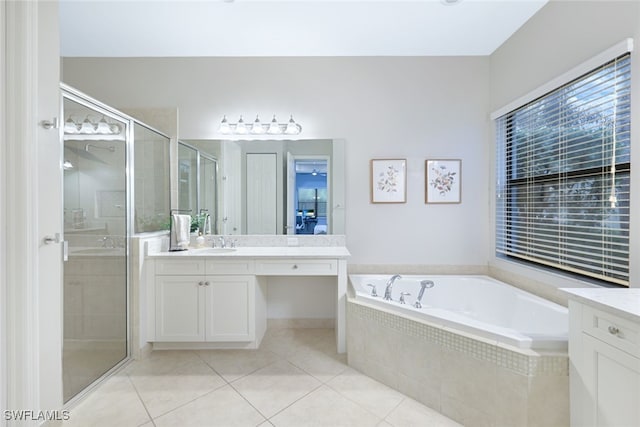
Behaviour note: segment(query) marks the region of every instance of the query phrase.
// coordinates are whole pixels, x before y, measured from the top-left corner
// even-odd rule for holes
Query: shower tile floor
[[[131,363],[101,384],[69,410],[70,420],[47,424],[51,426],[142,426],[146,427],[177,426],[295,426],[394,426],[447,427],[459,424],[406,396],[348,367],[345,354],[336,354],[334,329],[269,329],[259,350],[154,351],[148,358]]]

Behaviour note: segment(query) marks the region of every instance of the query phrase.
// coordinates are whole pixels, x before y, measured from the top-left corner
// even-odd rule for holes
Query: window
[[[496,253],[501,256],[514,258],[611,283],[628,286],[629,265],[630,131],[630,54],[625,54],[549,93],[497,119]]]

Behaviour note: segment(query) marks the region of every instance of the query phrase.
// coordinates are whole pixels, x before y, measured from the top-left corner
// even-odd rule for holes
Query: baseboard
[[[330,329],[335,328],[335,318],[323,318],[319,319],[309,318],[294,318],[292,319],[267,319],[267,323],[268,329],[310,329],[315,328]]]

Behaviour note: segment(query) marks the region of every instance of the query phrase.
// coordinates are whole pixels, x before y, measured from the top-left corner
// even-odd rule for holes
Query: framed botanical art
[[[455,159],[434,159],[425,161],[425,203],[434,204],[461,203],[461,160]]]
[[[372,159],[370,163],[370,173],[371,203],[406,203],[406,159]]]

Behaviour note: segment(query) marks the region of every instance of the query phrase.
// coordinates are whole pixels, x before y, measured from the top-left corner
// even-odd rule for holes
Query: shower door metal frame
[[[68,99],[90,109],[96,110],[106,116],[126,124],[125,141],[125,231],[125,267],[126,287],[125,291],[126,297],[126,353],[123,359],[95,380],[64,403],[65,407],[73,405],[77,401],[81,399],[90,391],[116,371],[131,360],[131,316],[131,287],[132,273],[130,253],[130,241],[132,236],[133,212],[134,201],[133,186],[134,178],[132,165],[134,164],[133,151],[133,124],[135,120],[129,116],[67,85],[61,83],[60,110],[64,118],[64,100]],[[64,152],[64,137],[60,137],[61,151]],[[64,315],[64,292],[63,290],[62,311]],[[63,230],[63,241],[66,246],[66,237]],[[62,206],[64,207],[64,189],[63,192]],[[63,278],[64,276],[64,265],[63,267]]]

